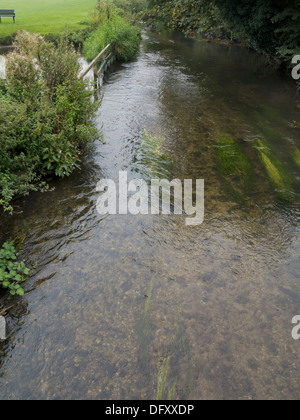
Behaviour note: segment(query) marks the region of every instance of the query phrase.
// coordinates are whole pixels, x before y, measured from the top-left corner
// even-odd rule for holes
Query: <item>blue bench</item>
[[[13,20],[15,24],[15,10],[12,10],[0,9],[0,24],[1,22],[1,17],[13,17]]]

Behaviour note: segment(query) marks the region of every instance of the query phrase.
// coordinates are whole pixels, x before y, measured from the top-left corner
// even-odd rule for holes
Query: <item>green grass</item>
[[[34,33],[39,33],[43,35],[60,33],[64,32],[66,25],[70,31],[86,27],[84,25],[94,10],[97,0],[10,0],[2,0],[0,4],[0,9],[15,9],[16,15],[16,24],[13,24],[13,18],[2,18],[2,22],[0,25],[0,41],[8,36],[13,34],[19,30],[27,30]]]

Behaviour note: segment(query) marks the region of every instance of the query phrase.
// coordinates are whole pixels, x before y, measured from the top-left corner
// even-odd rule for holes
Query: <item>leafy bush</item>
[[[299,0],[276,1],[272,0],[227,0],[148,0],[148,9],[141,16],[151,24],[161,21],[167,27],[178,29],[188,35],[198,33],[206,37],[227,37],[247,43],[251,47],[272,57],[276,56],[285,61],[290,62],[291,57],[299,53],[300,37],[300,17]]]
[[[73,31],[68,31],[67,28],[64,36],[68,39],[68,40],[71,45],[73,45],[76,50],[81,50],[84,42],[88,36],[92,31],[92,27],[88,21],[87,24],[88,26],[82,29]],[[55,45],[59,45],[61,38],[61,34],[57,33],[52,33],[45,35],[45,39],[50,42],[54,43]]]
[[[208,0],[170,0],[164,1],[158,0],[154,0],[149,2],[148,10],[145,10],[141,15],[142,19],[144,20],[152,26],[156,27],[158,21],[163,23],[165,27],[179,30],[187,35],[200,34],[206,38],[227,37],[228,35],[224,25],[224,22],[220,14],[219,9],[215,6],[214,1]]]
[[[79,56],[72,50],[65,39],[61,39],[57,47],[47,42],[40,36],[21,31],[17,38],[15,51],[7,56],[7,62],[6,66],[7,78],[6,82],[0,84],[0,203],[6,211],[12,211],[11,203],[16,198],[27,194],[31,191],[43,191],[47,189],[47,185],[43,179],[46,175],[53,174],[60,177],[68,176],[79,165],[82,148],[98,135],[92,121],[96,108],[92,103],[93,92],[87,88],[87,83],[77,78],[80,68],[78,60]]]
[[[87,39],[84,44],[83,53],[88,61],[92,61],[108,44],[112,44],[112,48],[117,60],[126,62],[132,60],[138,54],[140,43],[140,29],[129,22],[126,17],[120,15],[119,9],[112,5],[103,3],[98,9],[97,13],[94,17],[94,21],[95,29]]]
[[[23,296],[25,291],[21,288],[20,283],[24,282],[29,274],[29,269],[26,267],[24,262],[17,262],[17,258],[19,254],[17,253],[13,242],[6,242],[0,251],[0,286],[10,291],[11,295],[16,295]]]
[[[136,14],[141,12],[146,9],[147,5],[147,1],[145,0],[114,0],[114,5],[120,9],[121,9],[128,13],[128,15],[132,14]]]
[[[290,7],[286,7],[273,17],[272,23],[277,25],[277,30],[276,28],[275,33],[277,40],[277,51],[280,57],[287,61],[291,61],[291,58],[299,53],[300,43],[300,8],[296,6],[296,1],[293,6],[293,1],[291,1]]]

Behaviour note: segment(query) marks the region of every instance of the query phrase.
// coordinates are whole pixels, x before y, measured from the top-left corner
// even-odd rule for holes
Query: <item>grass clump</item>
[[[112,50],[117,60],[120,61],[127,62],[135,58],[139,50],[141,38],[141,33],[139,28],[135,26],[124,16],[124,12],[110,4],[101,4],[96,10],[95,14],[92,19],[92,25],[94,29],[84,43],[83,54],[88,61],[92,61],[108,44],[111,44]]]

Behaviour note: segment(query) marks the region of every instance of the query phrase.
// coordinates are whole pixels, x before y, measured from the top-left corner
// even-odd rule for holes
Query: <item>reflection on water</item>
[[[97,143],[85,161],[82,171],[67,180],[53,182],[57,190],[51,193],[34,194],[19,205],[24,213],[2,223],[1,232],[3,240],[10,234],[25,238],[23,253],[34,267],[33,274],[26,284],[27,294],[10,313],[9,325],[10,339],[1,346],[0,395],[3,399],[29,398],[70,399],[228,398],[251,399],[272,398],[299,399],[299,343],[291,339],[292,317],[300,312],[299,165],[294,157],[300,147],[299,131],[293,124],[298,118],[293,86],[290,80],[267,67],[263,58],[238,47],[230,47],[187,40],[179,36],[157,36],[145,34],[140,55],[136,62],[117,67],[107,82],[98,123],[104,134],[106,144]],[[206,183],[206,220],[202,226],[187,228],[184,217],[124,216],[100,217],[96,212],[96,184],[103,176],[116,179],[121,169],[148,176],[154,171],[170,178],[204,178]],[[254,144],[259,138],[267,141],[274,156],[291,176],[292,201],[282,201],[258,155]],[[236,144],[230,156],[237,156],[240,149],[243,157],[231,171],[220,166],[217,152],[222,138],[231,138],[229,145]],[[241,161],[251,165],[251,188],[239,188],[244,200],[239,201],[225,183],[235,186],[242,180]],[[5,297],[2,304],[10,304],[11,298]]]

